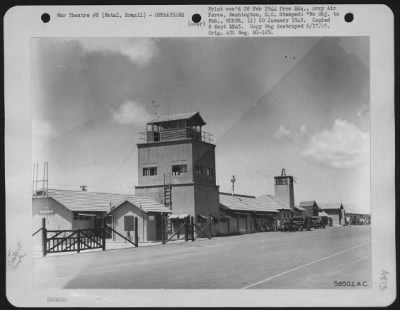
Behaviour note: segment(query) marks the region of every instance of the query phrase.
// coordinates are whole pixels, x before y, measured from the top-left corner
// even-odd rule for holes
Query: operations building
[[[95,193],[83,190],[74,191],[57,189],[44,191],[33,196],[33,229],[39,228],[43,217],[47,220],[49,229],[69,229],[100,228],[103,218],[106,224],[125,236],[130,233],[126,226],[132,218],[138,218],[138,227],[139,241],[156,241],[161,239],[162,227],[172,235],[188,216],[192,216],[196,225],[202,226],[211,221],[211,230],[213,235],[237,234],[276,230],[278,220],[287,220],[296,215],[302,215],[308,212],[314,212],[314,204],[310,209],[302,203],[296,207],[294,196],[294,177],[286,174],[285,169],[282,169],[281,176],[274,176],[274,195],[252,196],[220,192],[216,180],[215,144],[212,143],[211,135],[203,130],[206,123],[198,112],[161,116],[147,123],[141,142],[137,143],[138,157],[138,179],[134,195],[128,194]],[[117,240],[118,236],[111,235],[108,237]],[[329,209],[323,209],[329,214]]]
[[[165,116],[161,116],[147,123],[142,143],[137,143],[138,153],[138,184],[135,188],[135,194],[139,196],[150,197],[169,208],[172,212],[170,220],[175,228],[180,225],[179,220],[188,215],[193,216],[195,223],[201,223],[210,216],[214,218],[219,218],[219,188],[216,184],[215,165],[215,145],[211,143],[211,135],[203,130],[203,126],[206,124],[198,112]]]

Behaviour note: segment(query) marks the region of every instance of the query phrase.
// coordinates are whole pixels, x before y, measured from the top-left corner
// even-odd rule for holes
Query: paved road
[[[56,288],[108,288],[157,289],[161,288],[176,289],[211,289],[215,288],[238,289],[291,288],[341,288],[334,286],[334,281],[353,281],[356,285],[359,281],[364,285],[371,286],[371,251],[369,226],[354,226],[350,227],[330,227],[326,229],[289,233],[273,232],[214,238],[210,240],[201,239],[191,242],[126,249],[84,253],[73,255],[57,256],[34,259],[34,286]]]

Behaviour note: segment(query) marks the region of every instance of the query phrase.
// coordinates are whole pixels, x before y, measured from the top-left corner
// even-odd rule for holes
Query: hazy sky
[[[349,37],[345,38],[229,38],[97,39],[33,39],[32,67],[32,100],[33,162],[49,161],[49,187],[76,189],[84,183],[91,191],[133,192],[137,181],[137,160],[136,143],[140,142],[138,133],[144,130],[146,121],[153,118],[152,100],[159,104],[158,115],[195,111],[199,111],[207,123],[204,129],[213,134],[216,145],[216,176],[221,191],[230,191],[232,173],[236,176],[235,192],[256,195],[273,194],[273,175],[280,175],[281,169],[296,177],[295,192],[296,204],[305,199],[323,202],[341,201],[356,204],[364,210],[369,210],[369,105],[369,42],[367,37]]]

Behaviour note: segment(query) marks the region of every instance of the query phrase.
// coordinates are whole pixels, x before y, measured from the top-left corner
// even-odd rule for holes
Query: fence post
[[[196,240],[194,238],[194,219],[192,215],[190,218],[191,235],[191,239],[192,241]]]
[[[188,217],[185,217],[184,220],[184,226],[185,240],[187,243],[188,239]]]
[[[77,243],[77,252],[80,253],[80,229],[78,229],[77,232],[77,240],[78,238]]]
[[[106,236],[105,238],[106,231],[105,227],[106,223],[105,216],[103,216],[102,223],[102,249],[103,251],[106,250]]]
[[[138,235],[138,219],[136,216],[134,219],[134,238],[136,246],[137,248],[138,246],[138,238],[139,240]]]
[[[211,239],[212,231],[212,217],[210,214],[209,219],[209,239]]]
[[[161,240],[162,244],[165,244],[165,226],[164,217],[163,213],[160,214],[161,220]]]
[[[47,254],[47,234],[46,223],[46,219],[44,218],[42,218],[42,246],[43,256],[46,256]]]

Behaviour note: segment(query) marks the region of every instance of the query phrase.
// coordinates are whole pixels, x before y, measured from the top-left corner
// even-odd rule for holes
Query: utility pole
[[[230,180],[232,184],[232,196],[234,196],[234,185],[236,181],[236,179],[234,175],[233,176],[231,180]]]

